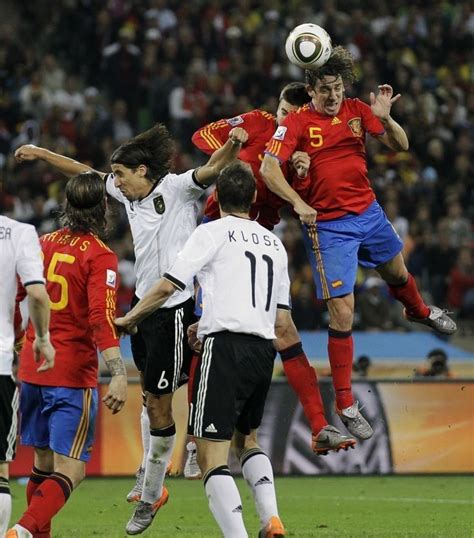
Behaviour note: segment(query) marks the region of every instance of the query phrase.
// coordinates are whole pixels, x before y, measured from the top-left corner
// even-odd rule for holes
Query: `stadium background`
[[[367,143],[369,174],[378,197],[405,244],[405,257],[428,302],[454,310],[461,334],[454,342],[471,351],[463,351],[430,335],[425,347],[414,354],[413,345],[422,335],[403,319],[400,305],[393,303],[375,275],[361,272],[358,279],[356,329],[370,332],[369,348],[375,377],[389,373],[411,379],[413,363],[403,359],[421,360],[432,347],[442,347],[462,362],[455,363],[461,376],[472,376],[474,293],[473,233],[474,201],[472,151],[473,137],[472,48],[474,14],[468,2],[380,0],[308,2],[298,1],[201,1],[185,2],[156,0],[126,1],[65,0],[61,1],[3,2],[0,29],[0,212],[35,225],[40,235],[56,228],[55,213],[63,197],[64,180],[41,162],[16,164],[12,152],[22,144],[33,143],[86,162],[100,170],[108,170],[107,157],[117,145],[158,121],[166,123],[176,139],[175,170],[182,171],[203,163],[203,156],[192,147],[191,135],[198,127],[212,120],[234,116],[257,107],[275,112],[279,88],[293,80],[302,80],[302,71],[287,63],[283,44],[289,30],[298,23],[311,21],[325,26],[336,44],[347,46],[356,58],[360,80],[346,91],[366,101],[378,83],[388,82],[403,96],[392,112],[409,135],[410,151],[396,154],[383,150],[375,140]],[[427,385],[421,384],[399,391],[394,384],[390,397],[386,385],[373,386],[380,398],[368,410],[387,413],[406,402],[405,415],[387,417],[381,439],[404,424],[414,436],[410,462],[398,469],[392,446],[385,466],[371,467],[368,460],[356,467],[349,461],[336,468],[329,464],[315,469],[283,457],[279,472],[466,472],[474,469],[472,448],[468,437],[446,452],[444,464],[428,458],[413,468],[421,442],[436,448],[430,436],[453,427],[459,434],[473,423],[472,384],[467,381],[451,382],[441,389],[429,389],[430,408],[418,416],[420,422],[406,420],[415,413],[417,397],[422,398]],[[311,272],[306,262],[298,223],[287,214],[277,229],[289,251],[294,319],[302,331],[324,330],[328,321],[322,304],[315,300]],[[126,311],[133,292],[133,249],[126,219],[121,208],[111,203],[113,226],[109,243],[120,258],[121,285],[118,309]],[[99,429],[98,459],[106,433],[118,444],[121,431],[138,447],[138,421],[138,396],[114,428],[106,415]],[[298,427],[301,417],[292,395],[284,393],[289,403],[286,413],[269,403],[276,420]],[[140,456],[136,447],[135,461],[111,463],[113,471],[99,466],[97,473],[131,473]],[[325,332],[308,335],[310,358],[324,359],[324,353],[311,344],[325,339]],[[305,457],[297,434],[284,453],[294,450]],[[439,411],[447,397],[463,412]],[[407,339],[399,339],[396,332],[384,333],[381,341],[371,337],[379,330],[401,331]],[[273,392],[286,391],[287,385],[275,383]],[[390,364],[382,362],[388,347]]]

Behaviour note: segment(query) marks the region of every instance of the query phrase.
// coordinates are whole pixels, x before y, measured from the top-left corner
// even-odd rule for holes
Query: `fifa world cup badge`
[[[165,203],[162,195],[161,194],[156,197],[155,197],[153,201],[156,213],[160,215],[164,213],[165,209]]]

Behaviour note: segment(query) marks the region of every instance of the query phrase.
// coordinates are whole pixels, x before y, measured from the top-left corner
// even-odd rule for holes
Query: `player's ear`
[[[136,170],[141,177],[146,177],[146,175],[148,170],[146,165],[142,164],[140,164],[137,168]]]
[[[315,91],[313,87],[311,85],[307,84],[306,85],[306,90],[309,96],[312,98],[315,96]]]

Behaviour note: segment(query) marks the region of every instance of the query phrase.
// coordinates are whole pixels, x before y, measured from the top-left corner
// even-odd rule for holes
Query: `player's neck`
[[[231,216],[239,218],[244,218],[242,219],[250,220],[250,217],[248,213],[242,212],[234,212],[228,213],[224,211],[221,208],[221,218],[223,218],[227,216]]]

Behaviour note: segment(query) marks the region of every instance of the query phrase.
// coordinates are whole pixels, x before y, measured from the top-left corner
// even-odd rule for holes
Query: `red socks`
[[[428,306],[424,302],[418,290],[414,277],[408,273],[408,278],[406,284],[395,286],[390,285],[388,286],[391,296],[402,303],[405,307],[407,314],[411,317],[423,319],[428,317],[430,313]]]
[[[27,509],[18,522],[18,524],[30,531],[35,537],[43,535],[55,514],[62,508],[68,499],[72,491],[73,487],[71,480],[65,475],[56,472],[50,475],[48,478],[44,477],[43,481],[33,492]],[[32,491],[33,487],[29,489]]]
[[[280,351],[284,370],[289,383],[298,396],[300,402],[303,408],[305,415],[310,423],[312,431],[315,435],[324,427],[328,424],[324,415],[324,409],[320,392],[316,373],[310,364],[303,350],[301,342],[300,342]]]
[[[329,359],[335,392],[337,409],[341,410],[351,406],[354,402],[351,387],[351,383],[353,356],[353,340],[351,331],[344,332],[335,330],[329,327],[328,332],[328,349]]]
[[[37,489],[52,473],[48,472],[42,471],[35,467],[33,467],[26,489],[26,493],[27,505],[29,506],[34,493]],[[35,533],[33,538],[50,538],[51,534],[51,520],[41,530],[41,532]]]

